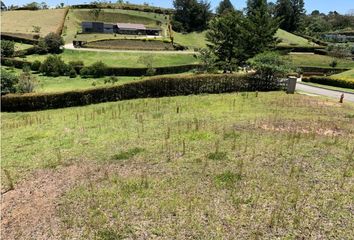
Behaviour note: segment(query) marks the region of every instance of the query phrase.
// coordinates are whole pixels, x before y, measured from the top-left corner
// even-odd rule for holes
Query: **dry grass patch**
[[[48,10],[44,10],[32,11],[25,10],[13,11],[9,11],[1,12],[1,32],[20,33],[35,34],[33,31],[33,26],[40,26],[40,31],[39,33],[42,37],[51,32],[57,32],[61,28],[64,23],[65,14],[67,10],[65,9],[52,9]]]

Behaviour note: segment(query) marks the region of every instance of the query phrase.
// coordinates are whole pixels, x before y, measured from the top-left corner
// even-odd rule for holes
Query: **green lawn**
[[[186,46],[192,49],[197,48],[205,48],[207,43],[206,38],[205,39],[206,32],[194,32],[186,34],[185,34],[174,32],[174,40],[175,42],[184,46]]]
[[[33,175],[34,180],[25,180],[15,202],[8,202],[9,197],[4,198],[5,204],[14,206],[1,215],[4,222],[12,222],[13,227],[21,223],[10,220],[21,217],[28,224],[15,228],[5,228],[3,234],[13,239],[22,228],[32,232],[31,237],[37,239],[51,231],[52,223],[60,224],[56,237],[60,239],[261,239],[310,239],[316,236],[325,236],[329,239],[350,239],[353,235],[352,220],[353,173],[353,135],[354,105],[347,103],[341,105],[335,101],[298,95],[270,92],[271,93],[228,94],[144,99],[38,112],[20,113],[2,113],[2,172],[5,168],[15,182]],[[7,188],[9,181],[5,174],[1,174],[2,187]],[[40,229],[32,219],[42,219]],[[5,196],[15,196],[17,189],[15,184],[15,191]],[[25,206],[26,211],[17,211]]]
[[[346,71],[342,73],[331,76],[331,78],[337,79],[341,79],[350,81],[354,81],[354,69],[348,71]]]
[[[353,61],[349,59],[336,59],[332,57],[328,56],[319,55],[313,54],[291,54],[286,57],[288,57],[292,60],[293,64],[298,67],[304,66],[309,67],[313,67],[332,68],[328,65],[335,59],[338,63],[337,68],[354,68],[354,61]]]
[[[280,39],[281,41],[279,44],[279,46],[301,47],[311,47],[318,46],[318,45],[308,41],[307,39],[303,38],[288,32],[281,29],[279,29],[276,34],[276,37]]]
[[[139,57],[143,56],[147,56],[153,58],[153,67],[173,66],[189,64],[198,63],[193,54],[186,54],[164,53],[124,53],[98,52],[80,51],[70,50],[66,50],[60,55],[65,62],[80,60],[84,61],[85,65],[89,65],[97,61],[101,61],[111,67],[145,67],[144,65],[138,62]],[[43,61],[48,56],[44,55],[30,55],[25,58],[26,60],[31,61],[38,60]]]
[[[23,50],[33,47],[33,45],[21,43],[16,42],[15,45],[15,51]]]
[[[31,73],[37,81],[35,89],[35,92],[42,93],[58,92],[62,92],[92,88],[98,87],[109,86],[113,85],[109,83],[105,84],[104,81],[110,77],[96,78],[82,78],[79,76],[75,78],[65,77],[67,76],[53,77],[49,77],[39,74]],[[143,79],[140,77],[130,77],[122,76],[118,78],[118,82],[114,85],[120,85],[128,83],[133,81],[137,81]],[[0,69],[4,70],[9,71],[17,75],[21,74],[22,70],[17,69],[13,68],[3,67]]]

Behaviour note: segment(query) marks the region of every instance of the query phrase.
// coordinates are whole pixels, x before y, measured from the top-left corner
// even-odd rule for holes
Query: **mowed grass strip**
[[[51,32],[56,32],[61,26],[64,20],[66,9],[51,9],[49,10],[43,10],[31,11],[25,10],[13,11],[9,11],[1,12],[1,32],[20,33],[24,33],[35,34],[33,31],[33,26],[40,26],[40,35],[43,36]]]
[[[351,210],[353,190],[352,178],[354,109],[352,104],[341,104],[327,99],[271,92],[264,93],[227,94],[136,100],[30,113],[2,113],[2,153],[2,170],[7,169],[15,182],[27,176],[36,168],[64,169],[71,164],[83,165],[94,164],[94,179],[88,174],[86,180],[68,191],[60,200],[59,211],[62,222],[61,232],[66,238],[101,239],[141,238],[182,239],[251,239],[258,236],[265,239],[284,238],[300,238],[309,239],[313,236],[324,236],[331,238],[349,239],[353,234]],[[8,184],[6,176],[2,173],[3,188]]]
[[[153,67],[175,66],[191,64],[198,63],[198,61],[193,54],[158,53],[133,53],[121,52],[123,53],[115,52],[98,52],[69,50],[65,50],[64,53],[60,54],[60,55],[65,62],[73,61],[82,60],[86,66],[90,65],[95,62],[101,61],[110,67],[147,67],[143,64],[138,62],[139,58],[143,56],[151,58],[153,63]],[[47,56],[45,55],[29,55],[25,59],[32,62],[36,60],[44,61]]]
[[[335,60],[338,63],[336,67],[339,68],[346,68],[351,69],[349,68],[354,68],[354,62],[350,59],[341,59],[328,56],[313,54],[291,54],[287,56],[292,61],[295,66],[299,67],[303,66],[304,67],[314,67],[327,68],[331,68],[330,63]]]
[[[348,71],[346,71],[342,73],[331,76],[330,78],[337,79],[341,79],[349,81],[354,81],[354,69]]]

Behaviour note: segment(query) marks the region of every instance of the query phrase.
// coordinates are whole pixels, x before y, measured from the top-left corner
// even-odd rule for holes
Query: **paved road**
[[[153,51],[135,50],[119,50],[105,49],[87,48],[76,48],[72,45],[74,44],[66,44],[63,49],[67,49],[79,51],[101,52],[123,53],[145,53],[164,54],[185,54],[189,55],[192,54],[196,54],[196,52],[190,51]]]
[[[331,90],[329,90],[317,87],[307,85],[299,83],[297,83],[297,85],[296,89],[301,91],[317,95],[321,95],[329,97],[338,99],[339,102],[340,97],[343,93],[343,92]],[[344,93],[344,101],[347,101],[354,102],[354,94],[352,93]]]

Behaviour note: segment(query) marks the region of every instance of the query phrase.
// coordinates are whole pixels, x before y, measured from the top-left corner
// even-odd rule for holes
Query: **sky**
[[[354,0],[305,0],[305,6],[308,13],[310,13],[314,10],[320,10],[320,12],[328,13],[330,11],[336,11],[342,14],[346,14],[350,10],[354,9]],[[66,4],[70,4],[70,5],[82,3],[88,3],[93,0],[2,0],[7,6],[12,4],[17,5],[22,5],[31,2],[35,1],[40,2],[44,1],[50,6],[55,6],[62,2]],[[166,7],[172,7],[172,0],[129,0],[129,2],[134,3],[140,4],[146,2],[150,4],[155,6]],[[246,0],[231,0],[231,1],[237,9],[241,9],[245,7],[246,3]],[[217,6],[220,0],[210,0],[213,8]],[[115,2],[114,0],[111,2]]]

